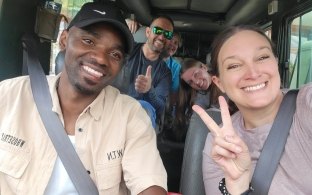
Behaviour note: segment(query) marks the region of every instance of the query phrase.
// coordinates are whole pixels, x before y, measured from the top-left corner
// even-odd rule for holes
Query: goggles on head
[[[157,35],[159,35],[163,34],[166,39],[171,40],[173,37],[173,33],[172,31],[168,31],[156,26],[153,26],[152,29],[153,33]]]

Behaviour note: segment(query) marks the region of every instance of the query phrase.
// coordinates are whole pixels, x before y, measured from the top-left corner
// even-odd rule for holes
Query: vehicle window
[[[62,14],[64,15],[68,18],[68,22],[72,21],[71,20],[76,14],[82,5],[87,2],[91,2],[92,0],[60,0],[56,2],[63,4],[62,5],[61,15]],[[55,58],[59,51],[59,47],[58,40],[59,40],[58,38],[56,42],[51,44],[51,49],[50,68],[50,75],[54,75],[55,73]],[[60,35],[63,30],[66,29],[68,24],[63,20],[62,20],[60,25],[59,34]]]
[[[265,34],[271,39],[272,30],[271,27],[266,29],[265,30]]]
[[[289,80],[290,84],[290,88],[298,88],[304,84],[312,81],[312,24],[311,19],[312,21],[312,11],[309,12],[294,19],[291,24],[291,36],[290,53],[289,76],[290,74]]]
[[[0,19],[1,21],[1,16],[2,8],[2,4],[3,0],[0,0]]]

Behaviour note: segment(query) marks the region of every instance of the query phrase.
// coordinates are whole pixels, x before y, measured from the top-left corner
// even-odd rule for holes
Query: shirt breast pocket
[[[15,189],[19,190],[18,185],[22,176],[25,172],[26,169],[29,164],[31,158],[30,153],[23,150],[16,150],[16,148],[12,148],[15,146],[9,147],[11,146],[4,146],[4,144],[0,144],[0,171],[2,175],[5,179],[7,183],[11,188],[11,189]]]
[[[99,191],[104,192],[106,193],[104,194],[118,194],[120,189],[121,178],[122,174],[122,168],[120,163],[113,163],[115,164],[98,165],[96,170],[96,174]]]

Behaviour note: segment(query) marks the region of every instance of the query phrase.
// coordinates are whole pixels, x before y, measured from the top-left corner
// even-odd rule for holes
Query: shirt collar
[[[101,116],[104,109],[105,100],[104,96],[105,98],[105,89],[107,88],[104,88],[96,98],[86,109],[89,109],[84,111],[89,111],[90,115],[96,120],[99,120]]]
[[[90,105],[86,107],[82,113],[89,113],[95,120],[99,120],[101,116],[103,108],[104,108],[104,104],[105,88],[104,88],[96,98]],[[57,89],[60,77],[60,73],[59,75],[51,77],[48,77],[49,86],[52,99],[52,111],[56,112],[59,116],[62,116],[61,118],[63,118],[61,109],[58,96]]]

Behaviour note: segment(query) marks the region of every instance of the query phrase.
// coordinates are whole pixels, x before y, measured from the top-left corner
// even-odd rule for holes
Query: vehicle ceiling
[[[153,17],[158,14],[164,14],[170,16],[174,21],[175,27],[182,35],[184,47],[179,49],[178,54],[181,56],[185,56],[201,58],[209,52],[209,46],[215,34],[226,26],[244,23],[264,23],[267,17],[267,9],[269,0],[114,0],[129,13],[134,14],[135,19],[144,25],[148,25]]]

